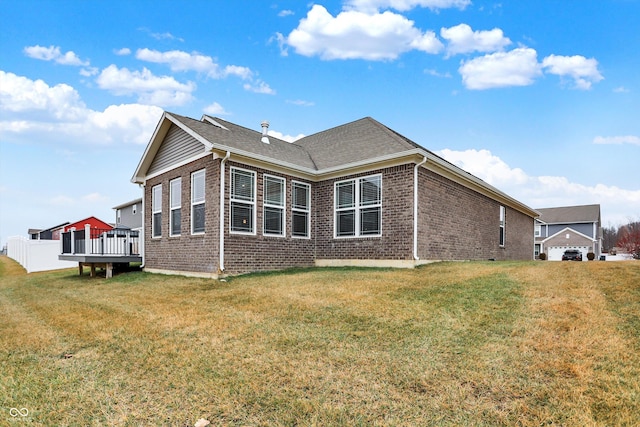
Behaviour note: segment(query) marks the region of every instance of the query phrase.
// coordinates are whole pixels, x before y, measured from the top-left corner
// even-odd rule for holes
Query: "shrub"
[[[595,253],[591,252],[588,252],[587,254],[587,258],[589,261],[593,261],[595,258]]]
[[[539,259],[542,260],[546,260],[546,253],[542,252],[544,253],[540,253],[539,255]]]

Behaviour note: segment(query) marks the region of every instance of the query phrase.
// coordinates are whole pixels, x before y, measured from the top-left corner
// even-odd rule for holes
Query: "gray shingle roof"
[[[594,204],[592,205],[572,206],[536,209],[540,214],[539,220],[548,224],[581,223],[600,222],[600,204]]]
[[[296,142],[307,150],[319,170],[320,170],[358,162],[377,157],[404,152],[421,147],[388,128],[370,117],[365,118],[339,126],[305,137]]]
[[[279,162],[284,162],[315,170],[316,168],[308,152],[298,144],[288,142],[269,136],[269,145],[261,142],[262,133],[231,123],[219,118],[211,118],[225,128],[219,127],[211,123],[197,120],[171,113],[171,115],[204,138],[212,144],[235,149],[269,158]]]
[[[368,117],[301,138],[292,144],[269,135],[269,145],[261,142],[261,132],[246,128],[216,117],[210,118],[224,127],[220,127],[206,121],[200,121],[171,113],[172,116],[213,144],[241,150],[245,152],[255,154],[281,162],[284,162],[316,171],[364,161],[370,159],[404,152],[415,149],[425,149],[373,119]]]

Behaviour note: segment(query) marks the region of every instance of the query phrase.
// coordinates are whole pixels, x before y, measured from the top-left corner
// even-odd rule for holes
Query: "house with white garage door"
[[[535,246],[534,251],[537,258],[543,252],[548,260],[561,260],[564,252],[570,249],[578,250],[583,254],[582,259],[587,261],[587,253],[593,252],[597,260],[600,256],[602,236],[600,204],[535,209],[541,214],[535,221]]]

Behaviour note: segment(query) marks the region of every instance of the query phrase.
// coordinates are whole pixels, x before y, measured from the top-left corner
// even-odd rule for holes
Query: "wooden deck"
[[[115,264],[128,264],[132,262],[142,262],[142,256],[129,256],[107,255],[90,255],[78,254],[74,255],[68,254],[58,255],[60,260],[78,262],[79,274],[82,275],[84,271],[84,267],[90,267],[90,276],[95,278],[96,272],[96,268],[101,268],[106,270],[106,278],[111,278],[113,275],[113,269]]]

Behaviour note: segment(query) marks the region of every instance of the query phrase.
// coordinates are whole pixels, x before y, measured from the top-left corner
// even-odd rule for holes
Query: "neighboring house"
[[[64,227],[70,223],[66,222],[43,230],[39,229],[29,229],[28,232],[30,240],[60,240],[60,234],[64,231]]]
[[[139,231],[142,227],[142,198],[139,198],[112,208],[116,211],[116,227],[122,228],[123,227],[127,227],[133,230]]]
[[[262,122],[262,133],[207,115],[198,120],[165,112],[159,122],[132,178],[132,182],[143,185],[143,234],[144,240],[143,265],[147,271],[213,277],[228,274],[302,266],[360,265],[410,267],[435,260],[505,260],[534,259],[532,249],[535,211],[371,118],[365,118],[288,143],[267,134],[268,123]]]
[[[587,253],[593,252],[597,260],[600,256],[602,235],[600,204],[592,205],[572,206],[537,209],[540,215],[536,220],[535,231],[535,254],[545,253],[548,260],[560,260],[565,250],[570,249],[579,249],[583,255],[583,260],[587,261]]]
[[[105,222],[93,216],[81,220],[73,223],[68,223],[64,228],[63,232],[66,232],[76,230],[81,230],[86,229],[87,225],[92,229],[103,231],[109,230],[113,228],[113,225]]]

